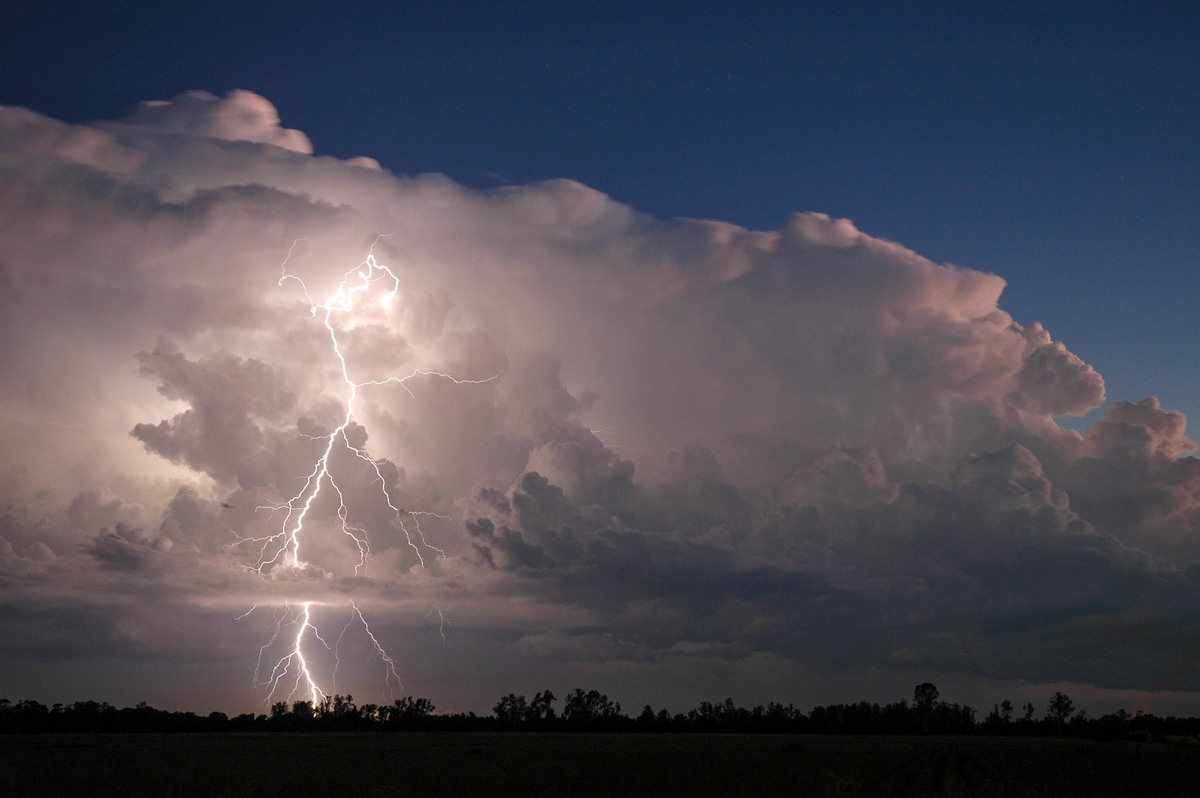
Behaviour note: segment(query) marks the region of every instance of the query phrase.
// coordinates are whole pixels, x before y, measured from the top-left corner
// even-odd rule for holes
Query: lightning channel
[[[352,315],[371,291],[384,291],[380,302],[385,305],[399,292],[400,278],[374,254],[381,235],[371,246],[365,259],[344,273],[334,292],[320,302],[315,299],[303,279],[288,268],[300,239],[295,240],[280,268],[279,287],[291,282],[298,283],[311,315],[323,325],[345,392],[339,423],[326,435],[304,436],[320,443],[320,452],[297,492],[285,501],[255,508],[270,514],[278,531],[259,537],[246,537],[232,530],[235,539],[228,547],[256,549],[255,563],[244,566],[265,579],[282,570],[305,573],[308,577],[332,577],[305,561],[304,534],[319,497],[328,492],[336,505],[336,527],[358,555],[352,574],[365,576],[373,553],[367,530],[352,523],[346,494],[333,472],[334,455],[343,451],[366,464],[400,534],[423,569],[428,556],[446,558],[445,551],[427,541],[420,519],[442,515],[400,507],[390,492],[382,467],[388,460],[377,460],[352,442],[348,431],[354,419],[359,392],[366,387],[394,385],[415,397],[409,382],[421,376],[443,379],[459,385],[480,384],[496,380],[499,374],[483,379],[462,379],[441,371],[416,368],[406,375],[364,380],[355,379],[339,336],[336,319]],[[318,643],[332,653],[334,685],[341,662],[340,647],[347,634],[360,627],[383,666],[385,688],[393,695],[404,687],[396,662],[385,649],[355,601],[351,601],[349,618],[332,646],[321,635],[313,621],[313,600],[276,608],[271,638],[260,648],[255,681],[264,688],[268,703],[285,696],[288,701],[303,696],[318,708],[329,696],[319,685],[311,658],[304,653]],[[447,621],[438,609],[442,634]],[[283,645],[283,656],[273,654]],[[255,611],[253,607],[238,619]]]

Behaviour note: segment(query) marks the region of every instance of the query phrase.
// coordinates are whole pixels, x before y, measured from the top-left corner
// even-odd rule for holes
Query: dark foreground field
[[[194,796],[264,798],[276,796],[585,795],[1020,796],[1200,795],[1200,747],[1128,742],[1093,743],[1079,740],[978,737],[872,737],[672,734],[324,733],[320,734],[26,735],[0,737],[0,796]]]

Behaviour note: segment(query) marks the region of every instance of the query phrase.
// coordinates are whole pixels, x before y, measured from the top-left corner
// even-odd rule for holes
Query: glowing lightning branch
[[[439,633],[444,646],[446,641],[445,632],[445,626],[451,624],[445,617],[440,607],[432,607],[425,617],[430,618],[435,611],[439,618]]]
[[[384,676],[385,682],[392,696],[398,691],[403,689],[404,683],[398,672],[395,662],[387,653],[371,630],[369,625],[358,606],[352,601],[351,606],[352,611],[351,616],[339,637],[339,642],[356,619],[361,623],[365,632],[371,643],[375,653],[382,661],[384,668]]]
[[[311,315],[321,317],[340,367],[342,379],[348,391],[341,423],[328,435],[322,437],[326,445],[299,493],[282,505],[258,508],[284,512],[280,533],[262,538],[239,538],[235,545],[252,542],[261,544],[258,561],[251,568],[261,575],[276,565],[300,569],[306,566],[300,555],[301,531],[314,503],[327,483],[337,495],[340,529],[356,546],[360,554],[355,574],[365,571],[370,558],[371,548],[365,531],[350,524],[342,490],[330,474],[330,460],[339,442],[348,451],[371,467],[382,494],[409,546],[413,549],[421,566],[425,565],[422,547],[444,557],[444,551],[429,544],[420,528],[418,516],[431,514],[400,510],[392,501],[378,461],[350,442],[346,431],[352,420],[359,389],[368,386],[399,385],[411,396],[415,395],[406,383],[417,376],[432,376],[446,379],[456,384],[479,384],[495,380],[495,376],[481,380],[463,380],[442,372],[417,369],[405,376],[358,382],[352,379],[333,321],[335,314],[351,314],[357,302],[376,283],[382,282],[390,286],[385,295],[385,300],[396,295],[400,280],[388,267],[375,260],[373,246],[364,261],[346,273],[335,292],[323,302],[315,302],[301,278],[288,272],[286,258],[281,269],[280,285],[289,280],[297,281],[309,303]],[[412,530],[405,522],[406,517],[412,522]]]
[[[277,534],[254,538],[238,536],[233,546],[258,544],[257,563],[246,567],[264,577],[278,567],[302,570],[308,567],[301,554],[301,535],[314,505],[326,485],[336,495],[338,528],[352,543],[360,555],[353,574],[365,573],[372,552],[366,530],[351,524],[344,492],[331,472],[331,458],[340,447],[370,466],[383,498],[422,567],[426,566],[423,550],[445,557],[445,552],[428,542],[420,526],[420,517],[433,514],[399,509],[392,498],[378,460],[371,458],[365,450],[351,443],[347,431],[352,421],[359,388],[396,384],[413,396],[407,381],[419,376],[434,376],[459,384],[478,384],[497,379],[463,380],[441,372],[415,369],[408,375],[360,381],[353,379],[333,320],[340,314],[351,314],[369,291],[380,283],[386,290],[382,303],[397,295],[400,280],[388,267],[376,261],[373,244],[365,260],[345,273],[335,292],[320,303],[314,300],[302,278],[288,271],[288,262],[299,240],[294,243],[282,265],[279,286],[292,279],[300,285],[313,317],[322,319],[347,392],[341,422],[327,435],[314,438],[325,445],[298,493],[280,505],[257,508],[284,515]],[[276,612],[274,635],[259,651],[258,677],[267,690],[267,702],[286,691],[289,700],[303,694],[317,707],[328,695],[319,687],[304,653],[304,643],[309,634],[334,653],[334,679],[340,662],[337,646],[355,621],[359,622],[384,665],[385,681],[390,691],[404,686],[393,659],[385,651],[356,604],[351,602],[351,615],[333,648],[321,637],[311,618],[312,602],[304,602],[299,611],[287,606]],[[285,655],[275,661],[268,676],[261,678],[270,659],[270,650],[293,626],[295,630]]]
[[[305,602],[298,616],[291,608],[285,606],[276,616],[275,632],[270,641],[260,649],[259,662],[259,672],[264,668],[264,660],[270,648],[284,631],[284,626],[290,623],[297,628],[287,654],[277,661],[268,677],[263,683],[268,689],[266,703],[270,703],[277,693],[281,691],[290,679],[292,686],[287,695],[288,700],[306,693],[313,706],[318,706],[327,695],[317,685],[303,652],[303,641],[310,629],[313,636],[326,647],[330,648],[311,621],[311,602]]]

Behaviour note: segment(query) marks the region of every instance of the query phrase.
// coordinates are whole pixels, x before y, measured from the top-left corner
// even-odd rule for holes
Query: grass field
[[[0,796],[194,796],[252,798],[283,796],[430,796],[434,795],[811,796],[1190,796],[1200,794],[1200,747],[1152,743],[1094,743],[1080,740],[970,737],[876,737],[674,734],[326,733],[318,734],[219,734],[24,735],[0,737]]]

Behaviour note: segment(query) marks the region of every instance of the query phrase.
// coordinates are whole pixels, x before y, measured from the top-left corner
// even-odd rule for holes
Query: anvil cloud
[[[393,176],[369,158],[324,158],[260,96],[242,90],[220,98],[199,91],[140,106],[121,121],[71,126],[20,108],[0,108],[0,609],[0,655],[18,693],[188,704],[252,704],[254,656],[269,634],[271,607],[287,601],[358,602],[376,618],[402,671],[441,707],[484,709],[502,692],[598,685],[624,701],[682,706],[721,691],[742,701],[823,699],[810,685],[904,683],[913,676],[988,689],[1068,682],[1115,690],[1200,692],[1196,619],[1200,603],[1200,464],[1182,418],[1152,398],[1115,402],[1082,434],[1056,423],[1104,404],[1103,378],[1034,320],[1015,320],[1000,307],[1003,278],[937,262],[820,213],[795,214],[779,231],[753,231],[715,221],[654,218],[566,179],[478,192],[437,175]],[[459,384],[434,376],[361,390],[350,437],[377,458],[398,507],[425,512],[424,534],[448,555],[421,566],[380,502],[374,469],[346,461],[351,520],[370,534],[375,554],[366,575],[352,575],[357,552],[331,531],[332,507],[316,507],[311,552],[321,574],[250,574],[254,551],[231,543],[270,532],[272,507],[294,495],[339,415],[345,391],[328,339],[296,283],[278,284],[284,259],[315,296],[324,296],[370,251],[401,278],[396,299],[366,304],[342,326],[341,341],[357,382],[427,369],[478,382]]]

